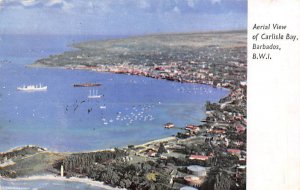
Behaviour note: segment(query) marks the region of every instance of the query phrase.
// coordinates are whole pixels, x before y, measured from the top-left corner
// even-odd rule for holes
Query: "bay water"
[[[26,35],[1,35],[0,40],[0,151],[6,151],[13,148],[26,145],[37,145],[55,151],[77,152],[126,146],[130,144],[138,144],[157,139],[174,135],[182,129],[175,129],[167,130],[162,126],[168,122],[172,122],[178,127],[182,128],[187,124],[199,124],[205,116],[205,110],[204,106],[206,101],[215,102],[228,94],[228,89],[214,88],[208,85],[180,83],[137,76],[112,74],[78,70],[68,70],[56,68],[32,68],[27,66],[36,60],[47,56],[73,50],[70,45],[75,42],[90,40],[103,40],[113,37],[97,36],[48,36]],[[0,189],[43,189],[47,190],[62,189],[84,189],[88,190],[99,189],[107,189],[104,187],[96,187],[89,184],[77,182],[48,180],[16,180],[12,181],[0,179]],[[17,87],[25,85],[38,85],[40,84],[48,86],[48,90],[43,92],[27,92],[17,91]],[[87,88],[76,88],[72,86],[77,83],[95,83],[101,83],[101,87]],[[103,96],[99,99],[88,99],[87,96],[91,93],[96,93]]]
[[[136,76],[78,70],[69,70],[57,68],[38,68],[26,67],[36,60],[51,55],[73,50],[70,45],[75,42],[90,40],[103,40],[110,37],[98,36],[49,36],[27,35],[2,35],[0,39],[0,151],[6,151],[15,147],[27,145],[37,145],[55,151],[61,151],[76,152],[110,148],[142,143],[152,140],[174,135],[182,129],[167,130],[162,126],[169,121],[181,128],[188,124],[198,124],[205,117],[204,106],[206,101],[216,102],[228,94],[228,90],[220,88],[214,88],[208,85],[181,83]],[[43,92],[30,92],[18,91],[17,86],[30,85],[37,85],[41,84],[48,86],[48,90]],[[103,84],[99,87],[88,87],[76,88],[72,85],[79,83],[95,83],[95,82]],[[96,93],[103,96],[98,99],[88,99],[87,96],[91,93]]]

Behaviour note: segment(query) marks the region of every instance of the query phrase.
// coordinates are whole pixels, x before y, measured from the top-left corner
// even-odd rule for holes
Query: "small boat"
[[[169,122],[165,124],[164,127],[164,128],[171,129],[169,128],[174,128],[175,126],[173,123]]]
[[[101,96],[103,95],[98,95],[98,90],[93,90],[91,91],[90,89],[90,94],[88,96],[89,99],[95,99],[103,97]]]
[[[47,86],[42,86],[41,83],[38,87],[38,85],[26,85],[28,86],[23,85],[23,87],[17,87],[17,90],[22,91],[45,91],[47,90]]]
[[[99,83],[84,83],[80,84],[76,84],[72,85],[75,87],[88,87],[101,86],[101,84]]]

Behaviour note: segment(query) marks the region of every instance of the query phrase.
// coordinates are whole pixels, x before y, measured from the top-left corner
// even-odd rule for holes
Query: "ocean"
[[[14,180],[8,179],[1,179],[0,177],[0,189],[3,190],[122,190],[119,188],[115,188],[105,185],[102,183],[84,179],[77,179],[78,181],[70,179],[65,180],[61,179],[53,179],[55,178],[50,176],[48,180],[45,176],[44,179],[42,176],[42,179],[17,179],[19,180],[13,179]]]
[[[15,147],[27,145],[37,145],[55,151],[79,152],[117,147],[122,147],[132,144],[139,144],[152,140],[174,135],[182,129],[164,129],[163,125],[170,121],[180,128],[188,124],[200,124],[205,115],[205,110],[204,106],[206,101],[216,102],[228,94],[228,90],[220,88],[214,88],[208,85],[180,83],[137,76],[125,75],[78,70],[70,70],[55,68],[32,68],[27,66],[36,60],[51,55],[74,50],[70,45],[75,42],[90,40],[102,40],[114,37],[96,36],[62,36],[54,35],[50,36],[36,35],[1,35],[0,40],[0,151],[6,151]],[[17,86],[30,85],[37,85],[41,84],[48,86],[48,90],[43,92],[27,92],[17,91]],[[99,87],[90,87],[74,88],[73,83],[97,82],[103,84]],[[91,90],[103,96],[99,99],[88,99]]]
[[[179,127],[183,127],[187,124],[200,124],[205,115],[204,105],[206,101],[215,102],[228,94],[228,89],[214,88],[208,85],[180,83],[137,76],[123,75],[76,70],[69,70],[54,68],[32,68],[27,66],[36,60],[47,56],[73,50],[70,45],[75,42],[90,40],[103,40],[113,37],[95,36],[57,36],[17,35],[1,35],[0,40],[0,151],[6,151],[13,148],[26,145],[37,145],[55,151],[77,152],[126,146],[130,144],[139,144],[152,140],[175,135],[180,129],[165,130],[163,125],[168,122],[172,122]],[[43,189],[47,190],[62,189],[84,189],[88,190],[99,189],[108,189],[104,186],[98,187],[86,183],[56,180],[8,180],[0,179],[0,189]],[[17,87],[25,85],[40,85],[48,85],[48,90],[43,92],[27,92],[17,91]],[[103,84],[99,87],[89,88],[73,88],[74,83],[98,82]],[[91,90],[103,96],[99,99],[88,99]]]

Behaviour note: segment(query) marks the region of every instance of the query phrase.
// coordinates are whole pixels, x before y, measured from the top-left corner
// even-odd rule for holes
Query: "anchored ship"
[[[72,86],[77,87],[88,87],[101,86],[101,84],[99,83],[85,83],[81,84],[75,84]]]
[[[47,90],[47,86],[42,86],[41,84],[39,85],[26,85],[28,86],[23,85],[22,87],[17,87],[17,90],[22,91],[45,91]]]
[[[98,95],[98,90],[93,90],[91,91],[90,89],[90,94],[88,96],[89,99],[95,99],[103,97],[101,96],[103,95]]]

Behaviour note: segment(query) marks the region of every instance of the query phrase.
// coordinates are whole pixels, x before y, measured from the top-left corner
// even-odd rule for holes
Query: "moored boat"
[[[41,84],[39,85],[26,85],[28,86],[23,85],[22,87],[17,87],[17,90],[22,91],[45,91],[47,90],[47,86],[42,86]]]
[[[98,91],[96,90],[97,91],[93,90],[91,91],[90,89],[90,94],[88,96],[89,99],[95,99],[103,97],[101,96],[103,95],[98,95]]]
[[[72,85],[75,87],[88,87],[101,86],[101,84],[99,83],[84,83],[80,84],[76,84]]]

